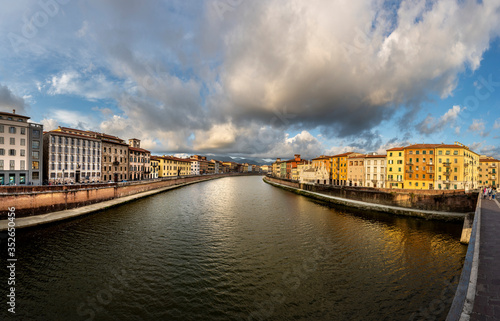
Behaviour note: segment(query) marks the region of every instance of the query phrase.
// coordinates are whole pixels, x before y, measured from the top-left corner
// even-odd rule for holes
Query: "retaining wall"
[[[267,177],[270,181],[284,185],[305,190],[348,199],[384,205],[402,207],[414,209],[445,212],[468,213],[475,211],[478,193],[465,193],[465,191],[457,191],[449,190],[445,191],[437,190],[397,190],[359,187],[320,185],[301,184],[296,181]]]
[[[198,181],[208,180],[228,176],[251,175],[253,174],[219,174],[217,175],[191,176],[172,179],[161,179],[144,181],[103,184],[75,185],[41,186],[5,186],[0,189],[0,202],[3,206],[0,210],[0,219],[7,219],[8,207],[15,207],[16,211],[16,217],[24,217],[69,209],[88,205],[100,202],[165,187]]]

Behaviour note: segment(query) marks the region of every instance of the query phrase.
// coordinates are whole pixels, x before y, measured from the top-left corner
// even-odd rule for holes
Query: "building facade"
[[[358,155],[354,156],[348,157],[348,164],[347,185],[352,186],[365,186],[365,159],[366,155]]]
[[[405,168],[404,189],[435,189],[435,148],[440,145],[436,144],[416,144],[404,147],[404,153],[406,162]]]
[[[366,155],[365,160],[365,187],[383,188],[385,187],[386,167],[386,155]]]
[[[157,158],[159,162],[159,178],[171,177],[186,176],[190,175],[191,171],[191,159],[184,159],[171,156],[158,156]]]
[[[332,166],[332,185],[339,185],[343,186],[347,184],[347,177],[348,169],[347,171],[348,161],[347,163],[348,156],[356,156],[363,155],[359,153],[350,152],[336,155],[330,157]]]
[[[480,157],[479,176],[479,187],[487,187],[492,186],[490,187],[498,188],[498,169],[500,165],[500,160],[494,159],[496,158],[486,156],[485,154]]]
[[[156,179],[159,178],[159,161],[157,157],[155,156],[151,156],[150,159],[150,176],[152,179]]]
[[[403,189],[404,187],[405,160],[404,147],[395,147],[387,150],[387,165],[386,188],[396,188]]]
[[[93,183],[102,181],[101,172],[101,141],[94,134],[87,132],[69,128],[60,128],[47,132],[43,134],[44,146],[44,166],[43,175],[44,181],[50,184],[85,183]]]
[[[131,138],[133,139],[129,139],[129,146],[128,150],[129,160],[129,169],[128,173],[129,177],[128,180],[142,180],[151,178],[150,173],[150,158],[151,156],[150,151],[141,148],[139,139]]]
[[[472,151],[466,146],[455,141],[455,144],[439,144],[435,149],[437,172],[436,170],[435,185],[436,189],[463,189],[467,191],[479,187],[479,177],[480,173],[479,169],[480,165],[480,155]]]
[[[43,125],[28,122],[30,117],[19,115],[13,109],[13,113],[0,112],[0,185],[42,185],[43,154]]]

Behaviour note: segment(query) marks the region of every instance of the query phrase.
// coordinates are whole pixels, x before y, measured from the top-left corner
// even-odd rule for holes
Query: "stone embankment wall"
[[[402,207],[414,209],[446,212],[467,213],[474,212],[477,200],[477,193],[466,193],[462,189],[461,191],[449,190],[444,191],[440,190],[403,190],[383,189],[360,187],[317,185],[301,184],[295,181],[266,177],[269,181],[292,187],[333,196],[359,201],[384,205]]]
[[[170,186],[207,180],[228,176],[249,175],[253,174],[220,174],[218,175],[210,175],[160,179],[143,181],[103,184],[73,185],[37,186],[4,186],[0,188],[0,204],[4,205],[0,209],[0,219],[7,219],[8,207],[15,207],[16,217],[24,217],[75,208],[113,199]]]

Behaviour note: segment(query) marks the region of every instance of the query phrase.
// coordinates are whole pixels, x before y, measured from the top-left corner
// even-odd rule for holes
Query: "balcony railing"
[[[415,171],[411,170],[406,170],[406,173],[412,173]]]
[[[443,162],[442,165],[446,167],[450,167],[451,166],[451,162]]]

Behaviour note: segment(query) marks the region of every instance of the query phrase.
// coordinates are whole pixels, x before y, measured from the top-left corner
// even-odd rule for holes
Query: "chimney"
[[[13,108],[13,114],[17,113],[16,112],[15,108],[14,110]]]

